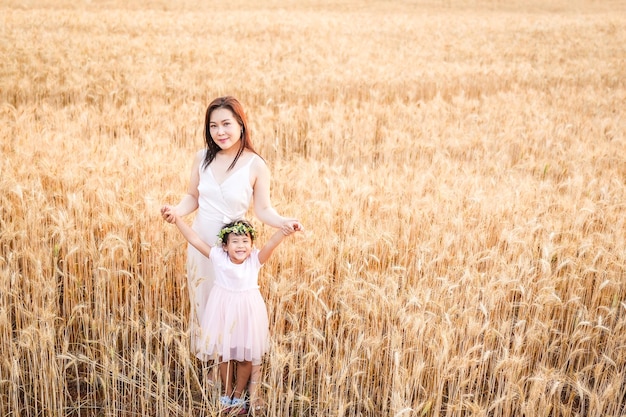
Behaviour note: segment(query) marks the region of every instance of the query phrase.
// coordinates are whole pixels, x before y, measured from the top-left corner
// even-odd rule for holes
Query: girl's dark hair
[[[217,153],[221,149],[213,140],[210,134],[210,118],[213,111],[220,108],[224,108],[230,110],[233,114],[237,121],[242,127],[243,133],[240,140],[240,146],[236,155],[228,169],[232,169],[245,149],[247,149],[258,155],[252,144],[246,116],[244,112],[243,107],[237,99],[231,96],[225,96],[214,99],[209,105],[207,109],[205,119],[204,134],[207,151],[201,168],[206,169],[211,162],[215,159]]]

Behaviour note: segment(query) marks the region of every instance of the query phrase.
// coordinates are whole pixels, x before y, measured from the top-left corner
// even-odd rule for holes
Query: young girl
[[[174,214],[174,222],[187,241],[212,261],[216,279],[209,295],[206,309],[200,313],[203,336],[199,348],[208,356],[218,357],[220,377],[223,391],[220,402],[224,408],[239,408],[240,414],[245,414],[247,410],[243,395],[251,373],[253,365],[260,365],[263,356],[268,349],[269,324],[266,306],[259,290],[258,275],[260,268],[269,258],[277,246],[289,235],[300,229],[298,225],[290,229],[281,229],[274,233],[260,251],[252,246],[257,233],[248,221],[240,220],[224,225],[218,235],[221,246],[212,246],[201,240],[197,233],[178,217]],[[251,400],[256,400],[256,387],[250,387]],[[236,378],[233,378],[236,363]]]

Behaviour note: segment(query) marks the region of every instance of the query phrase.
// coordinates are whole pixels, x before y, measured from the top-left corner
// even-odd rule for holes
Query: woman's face
[[[219,146],[221,150],[228,150],[238,143],[241,137],[242,126],[237,121],[232,111],[226,108],[218,108],[211,113],[209,123],[209,130],[212,140]]]

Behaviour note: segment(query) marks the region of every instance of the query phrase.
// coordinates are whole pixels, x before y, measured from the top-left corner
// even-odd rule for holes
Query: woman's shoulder
[[[244,153],[244,154],[246,158],[252,165],[254,169],[263,169],[267,168],[267,165],[265,161],[261,156],[254,152],[247,150]]]
[[[206,153],[206,149],[201,149],[194,154],[194,165],[198,165],[204,160]]]
[[[250,164],[250,173],[253,178],[253,187],[256,189],[257,184],[269,184],[270,178],[270,172],[268,167],[264,159],[257,154],[253,153],[252,160]]]

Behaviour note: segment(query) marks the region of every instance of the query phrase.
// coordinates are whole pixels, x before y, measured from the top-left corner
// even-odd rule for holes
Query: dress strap
[[[257,158],[259,158],[259,156],[255,153],[253,153],[252,157],[250,159],[247,164],[248,165],[250,165],[252,162],[253,161]]]

